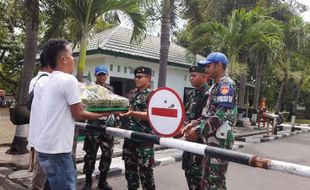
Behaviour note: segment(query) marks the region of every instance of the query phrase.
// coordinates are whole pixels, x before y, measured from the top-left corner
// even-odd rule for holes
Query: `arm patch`
[[[228,109],[232,109],[235,105],[234,99],[235,95],[235,90],[233,86],[231,84],[227,83],[220,83],[217,89],[217,102],[219,106],[220,107]]]

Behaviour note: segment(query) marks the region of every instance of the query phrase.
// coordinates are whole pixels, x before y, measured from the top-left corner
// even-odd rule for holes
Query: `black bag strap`
[[[44,76],[48,76],[48,74],[43,73],[45,74],[40,75],[36,81],[33,87],[32,91],[33,91],[39,79]]]

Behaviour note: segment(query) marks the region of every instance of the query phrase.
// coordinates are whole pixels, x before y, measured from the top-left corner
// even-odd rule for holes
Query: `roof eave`
[[[105,50],[100,48],[97,49],[87,50],[87,55],[103,54],[105,55],[118,56],[120,57],[133,59],[142,61],[146,61],[155,63],[159,64],[159,60],[158,59],[154,59],[141,56],[129,54],[121,52],[117,52],[109,50]],[[187,65],[179,63],[173,62],[168,61],[168,65],[173,66],[185,68],[188,68],[192,65]],[[74,56],[78,56],[79,54],[79,52],[73,52]]]

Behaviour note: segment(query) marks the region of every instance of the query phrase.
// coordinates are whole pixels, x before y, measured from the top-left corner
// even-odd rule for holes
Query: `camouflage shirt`
[[[199,89],[195,89],[191,90],[184,104],[185,105],[185,109],[186,121],[195,120],[201,117],[201,114],[204,107],[206,103],[208,95],[207,97],[207,95],[208,85],[206,84]]]
[[[138,91],[140,90],[135,90],[135,94],[133,100],[130,101],[130,107],[133,111],[137,111],[146,112],[147,110],[147,104],[148,96],[150,95],[151,91],[149,88],[147,88],[142,92]],[[152,130],[147,120],[143,120],[133,117],[129,117],[128,128],[128,130],[145,133],[152,133]]]
[[[208,99],[206,105],[203,110],[202,115],[202,119],[203,123],[207,123],[211,129],[209,130],[213,131],[217,130],[223,123],[227,121],[231,127],[234,124],[237,116],[236,97],[236,86],[233,80],[229,76],[225,76],[220,78],[219,82],[214,84],[209,90],[208,93],[209,94]],[[199,125],[198,129],[202,129],[206,125]],[[200,131],[202,130],[197,130]]]

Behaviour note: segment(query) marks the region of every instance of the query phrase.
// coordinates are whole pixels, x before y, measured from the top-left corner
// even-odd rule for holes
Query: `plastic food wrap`
[[[127,108],[129,105],[129,101],[127,98],[114,94],[110,91],[104,87],[101,86],[94,83],[83,84],[81,83],[80,85],[81,97],[83,104],[88,108]]]

